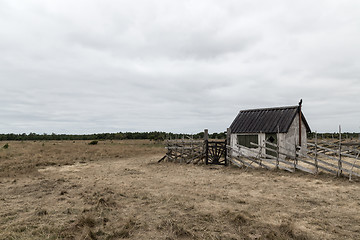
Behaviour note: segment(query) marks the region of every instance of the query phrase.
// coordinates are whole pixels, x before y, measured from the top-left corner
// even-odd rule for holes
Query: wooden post
[[[277,152],[276,167],[277,170],[279,167],[279,143],[277,142],[276,152]]]
[[[317,151],[317,132],[315,132],[315,162],[316,174],[318,174],[318,166]]]
[[[226,144],[225,148],[226,146],[225,155],[225,164],[227,167],[230,163],[231,162],[227,159],[230,157],[232,157],[232,148],[228,149],[228,147],[226,147],[231,145],[231,128],[227,128],[226,140]]]
[[[208,135],[208,129],[204,129],[204,141],[208,141],[209,136]]]
[[[204,136],[205,152],[205,163],[208,164],[208,137],[209,139],[208,133],[208,129],[204,129]]]
[[[297,152],[296,137],[296,133],[294,136],[295,140],[294,138],[294,173],[296,171],[297,161]]]
[[[174,140],[175,146],[175,150],[174,148],[175,156],[175,162],[177,162],[178,154],[178,146],[177,142],[178,138],[178,136],[177,134],[175,138],[176,140],[175,142]]]
[[[180,163],[182,163],[184,159],[184,149],[185,145],[184,140],[184,135],[182,136],[181,145],[181,152]]]
[[[166,142],[166,144],[167,148],[168,146],[166,156],[166,161],[169,161],[170,152],[169,145],[169,141],[167,138],[165,142]]]
[[[276,151],[277,155],[276,164],[276,169],[280,168],[279,167],[279,124],[277,127],[278,132],[277,130],[277,142]]]
[[[168,156],[167,160],[169,161],[173,159],[169,158],[171,157],[171,154],[172,150],[168,149],[168,153],[167,151]],[[171,135],[169,135],[169,137],[167,141],[167,146],[170,147],[171,145],[170,146]]]
[[[339,125],[339,155],[338,168],[338,172],[337,176],[341,176],[342,174],[342,169],[341,154],[341,143],[342,139],[341,132],[341,125]]]
[[[302,98],[299,103],[299,108],[298,106],[299,112],[299,146],[301,146],[301,141],[302,141],[301,137],[302,131],[301,133],[302,128],[301,130],[302,126],[301,128],[302,124]]]
[[[190,158],[192,159],[194,157],[195,153],[194,154],[195,151],[193,143],[193,136],[191,136],[191,140],[190,138],[191,143]]]
[[[259,147],[260,149],[259,150],[258,157],[257,157],[259,161],[261,167],[262,166],[263,167],[261,156],[262,150],[262,145],[261,142]]]

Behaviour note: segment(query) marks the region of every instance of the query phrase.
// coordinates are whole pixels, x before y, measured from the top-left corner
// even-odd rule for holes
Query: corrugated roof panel
[[[261,132],[266,133],[274,133],[278,132],[278,131],[282,133],[287,132],[296,115],[298,111],[298,106],[292,106],[288,107],[270,108],[259,109],[243,110],[239,112],[239,113],[232,123],[230,127],[233,133],[257,133]],[[302,115],[302,119],[308,131],[310,131],[310,129],[303,114]]]

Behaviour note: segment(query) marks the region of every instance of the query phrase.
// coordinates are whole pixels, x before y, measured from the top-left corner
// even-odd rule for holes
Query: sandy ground
[[[38,166],[36,175],[0,178],[0,239],[168,239],[351,239],[360,239],[360,182],[341,179],[323,174],[316,176],[300,173],[288,173],[283,171],[247,170],[231,167],[168,163],[156,163],[164,155],[156,154],[125,158],[111,158],[67,165]]]

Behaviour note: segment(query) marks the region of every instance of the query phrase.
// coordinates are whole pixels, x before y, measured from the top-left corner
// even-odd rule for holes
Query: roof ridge
[[[257,111],[272,110],[290,109],[293,109],[298,108],[298,105],[296,105],[294,106],[277,107],[263,108],[252,109],[240,110],[240,112],[250,112]]]

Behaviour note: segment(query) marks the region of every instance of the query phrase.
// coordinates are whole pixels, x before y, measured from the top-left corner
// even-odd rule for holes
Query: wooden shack
[[[298,106],[294,106],[267,108],[243,110],[240,111],[230,126],[231,133],[230,142],[231,147],[239,151],[246,156],[257,156],[261,154],[275,155],[273,151],[262,148],[259,146],[265,146],[269,148],[274,148],[275,145],[290,155],[295,155],[295,148],[301,148],[302,152],[306,149],[307,143],[307,133],[312,131],[311,130],[301,109],[302,100],[300,101]],[[267,145],[264,141],[270,142]]]

